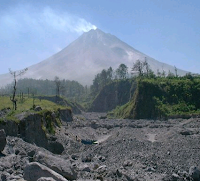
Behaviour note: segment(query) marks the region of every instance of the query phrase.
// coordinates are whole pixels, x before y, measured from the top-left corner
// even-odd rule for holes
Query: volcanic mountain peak
[[[36,79],[48,79],[53,80],[56,75],[62,79],[75,80],[85,85],[91,84],[96,74],[100,72],[103,69],[107,69],[111,66],[115,69],[122,63],[126,64],[130,69],[135,61],[140,60],[142,61],[147,60],[149,64],[151,69],[155,72],[158,70],[167,72],[174,72],[174,67],[170,65],[160,62],[136,50],[124,42],[119,39],[115,36],[108,33],[104,33],[101,29],[96,29],[82,34],[80,37],[70,44],[65,48],[47,59],[39,63],[29,67],[27,73],[23,76],[26,77]],[[10,83],[12,80],[10,75],[4,75],[0,77],[0,81],[1,85],[5,85],[5,83]],[[178,69],[178,74],[183,75],[188,72]]]

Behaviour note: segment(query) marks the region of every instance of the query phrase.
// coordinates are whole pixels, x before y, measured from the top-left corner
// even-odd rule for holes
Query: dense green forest
[[[34,94],[35,96],[44,95],[57,95],[61,96],[66,97],[73,100],[77,99],[77,101],[81,99],[86,94],[88,90],[87,86],[85,87],[76,81],[62,80],[56,79],[58,80],[41,80],[31,79],[25,78],[27,79],[19,79],[17,82],[17,94],[23,93],[31,96]],[[9,84],[11,85],[7,85],[4,89],[1,89],[1,94],[8,95],[12,94],[13,90],[13,84]],[[58,90],[59,88],[59,92]]]

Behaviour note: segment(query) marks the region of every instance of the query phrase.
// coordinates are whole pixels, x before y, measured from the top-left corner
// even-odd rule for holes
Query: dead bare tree
[[[54,81],[56,85],[56,96],[60,96],[60,95],[61,81],[59,77],[57,76],[55,76]]]
[[[10,99],[13,103],[13,109],[16,110],[17,110],[17,101],[16,97],[17,83],[17,77],[21,76],[21,75],[25,74],[25,72],[29,69],[27,68],[24,69],[19,71],[12,71],[10,68],[9,71],[12,76],[13,76],[14,82],[13,90],[13,94],[10,98]]]

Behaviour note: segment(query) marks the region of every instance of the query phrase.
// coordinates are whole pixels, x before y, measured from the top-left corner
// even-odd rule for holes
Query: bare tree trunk
[[[13,93],[12,98],[10,98],[13,103],[13,109],[16,110],[17,110],[17,99],[14,97],[16,97],[17,83],[17,76],[20,76],[24,74],[28,69],[26,69],[28,68],[24,69],[18,72],[18,73],[15,71],[11,71],[11,69],[9,69],[11,75],[13,75],[14,81]]]
[[[13,109],[16,110],[17,110],[17,100],[15,99],[16,93],[16,75],[15,71],[13,75],[14,77],[14,82],[13,93],[11,101],[13,102]]]

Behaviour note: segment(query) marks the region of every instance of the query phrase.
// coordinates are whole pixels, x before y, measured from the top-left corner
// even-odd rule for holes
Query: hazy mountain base
[[[199,145],[200,131],[200,119],[190,119],[186,120],[180,119],[164,121],[130,120],[100,120],[99,117],[103,116],[102,114],[88,113],[74,117],[74,121],[68,124],[64,124],[56,130],[55,138],[64,145],[64,150],[63,155],[53,155],[49,152],[34,145],[29,144],[18,138],[12,137],[7,137],[7,144],[0,158],[0,172],[1,178],[7,178],[3,180],[11,180],[15,178],[17,180],[23,180],[24,168],[27,163],[32,162],[37,162],[48,165],[55,171],[63,175],[67,172],[71,167],[77,175],[75,180],[105,180],[110,181],[114,180],[135,181],[145,181],[166,180],[170,181],[175,180],[193,180],[189,173],[189,169],[192,165],[199,167],[200,159]],[[99,144],[89,145],[83,144],[77,140],[82,139],[97,140]],[[59,162],[62,160],[66,162],[63,172],[59,172],[62,168]],[[48,158],[51,158],[53,165],[50,164]],[[34,169],[31,173],[34,174]]]
[[[138,78],[137,83],[137,88],[132,99],[126,104],[122,106],[115,109],[111,114],[117,117],[125,118],[142,119],[157,119],[155,118],[163,119],[180,117],[184,118],[195,117],[200,115],[200,78],[198,77],[189,78],[185,77],[174,77],[172,78]]]

